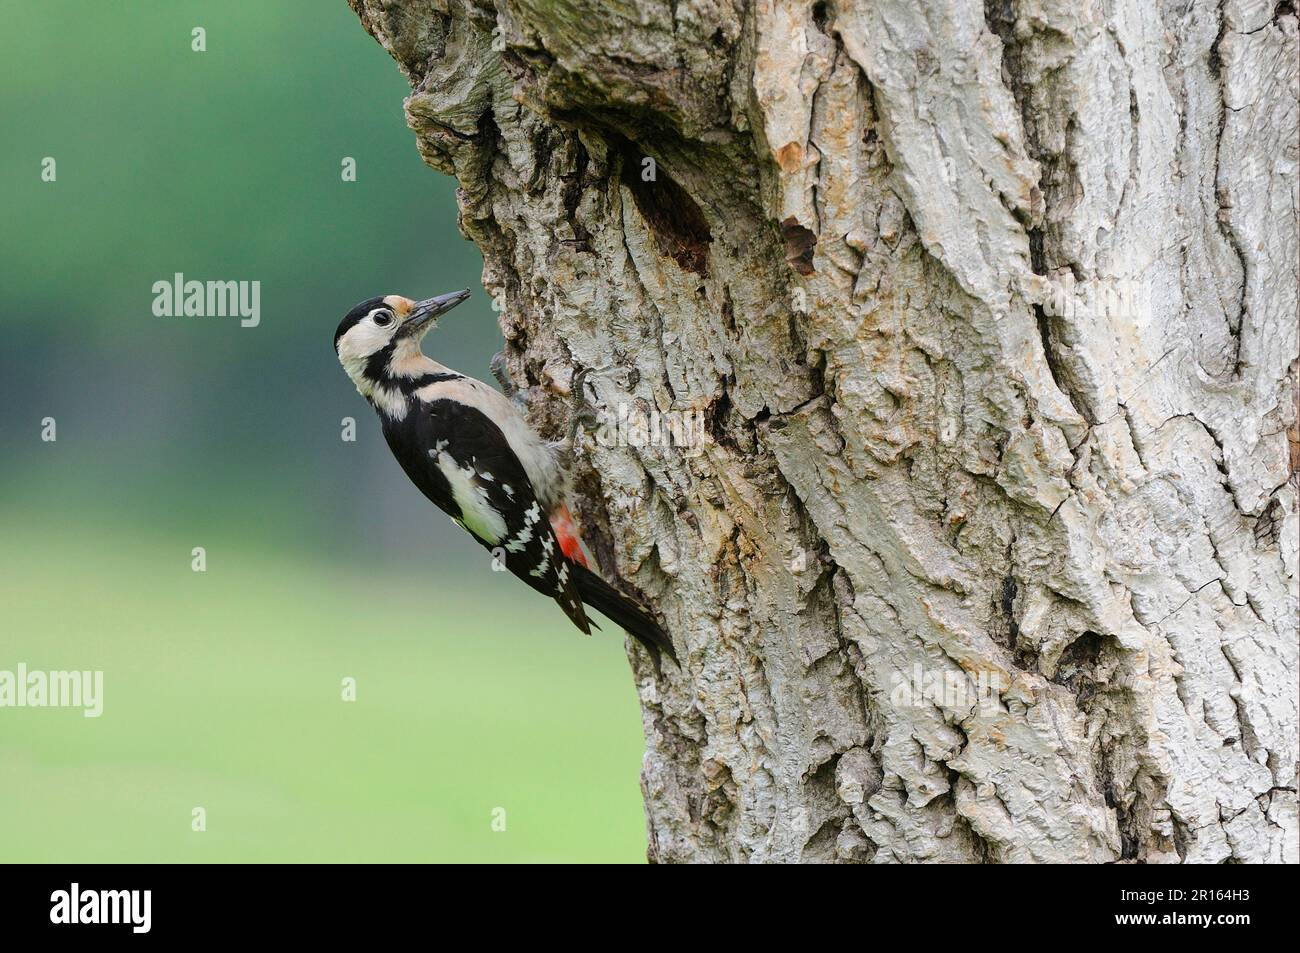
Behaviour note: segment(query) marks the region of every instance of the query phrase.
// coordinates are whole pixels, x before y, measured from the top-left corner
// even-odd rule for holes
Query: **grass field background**
[[[112,521],[56,527],[24,523],[24,514],[2,510],[3,668],[103,670],[103,715],[86,719],[78,709],[0,709],[0,859],[7,861],[629,861],[644,855],[644,828],[637,787],[641,744],[639,716],[621,638],[606,633],[587,639],[570,629],[560,613],[541,612],[506,579],[435,579],[413,572],[360,573],[224,538],[210,541],[206,573],[192,572],[189,540],[145,535]],[[356,702],[342,701],[342,678],[356,678]],[[207,831],[191,831],[192,809],[206,810]],[[505,808],[505,831],[492,830],[493,809]]]

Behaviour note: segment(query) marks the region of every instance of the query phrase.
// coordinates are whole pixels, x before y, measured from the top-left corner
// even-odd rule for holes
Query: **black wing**
[[[547,514],[536,498],[530,479],[498,426],[480,410],[457,401],[442,399],[429,402],[416,401],[405,419],[385,429],[391,448],[409,477],[424,494],[459,523],[515,575],[536,590],[555,599],[572,622],[587,635],[591,629],[567,559],[563,555]]]

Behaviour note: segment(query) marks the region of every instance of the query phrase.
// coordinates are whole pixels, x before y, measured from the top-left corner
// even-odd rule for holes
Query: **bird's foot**
[[[575,373],[572,381],[570,397],[570,419],[567,440],[571,448],[575,446],[579,429],[595,429],[599,424],[599,416],[596,406],[587,399],[585,382],[589,372],[589,368],[583,368]]]
[[[490,370],[494,378],[498,383],[504,395],[522,408],[527,407],[527,398],[525,392],[515,385],[510,375],[508,366],[504,352],[497,352],[490,362]]]
[[[552,446],[567,467],[572,464],[580,431],[594,429],[600,424],[596,407],[587,399],[585,391],[585,381],[590,369],[584,368],[573,374],[569,397],[570,418],[565,440],[555,441]]]

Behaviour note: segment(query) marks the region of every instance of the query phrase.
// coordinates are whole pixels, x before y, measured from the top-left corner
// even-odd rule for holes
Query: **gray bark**
[[[679,646],[681,670],[628,648],[644,712],[648,854],[653,861],[1297,861],[1297,622],[1297,17],[1291,0],[675,0],[350,0],[412,84],[405,111],[425,161],[459,180],[460,229],[484,252],[483,284],[499,300],[512,375],[535,386],[534,422],[547,435],[563,434],[574,369],[588,368],[588,395],[606,421],[629,409],[702,414],[708,437],[690,446],[584,438],[576,463],[581,521],[604,572],[655,607]]]

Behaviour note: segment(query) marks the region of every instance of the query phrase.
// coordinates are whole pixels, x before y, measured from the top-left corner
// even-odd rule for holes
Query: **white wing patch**
[[[541,539],[543,553],[541,561],[537,567],[530,572],[530,575],[539,578],[544,577],[550,565],[553,548],[553,537],[548,535]]]
[[[499,543],[506,536],[507,528],[502,515],[490,504],[485,490],[479,483],[479,476],[472,467],[460,467],[450,455],[432,449],[429,453],[449,484],[453,499],[461,511],[460,522],[466,529],[485,542],[493,544]]]
[[[540,505],[534,500],[532,507],[525,514],[524,525],[514,539],[505,545],[507,550],[513,552],[523,551],[526,545],[533,538],[533,527],[540,519]]]

